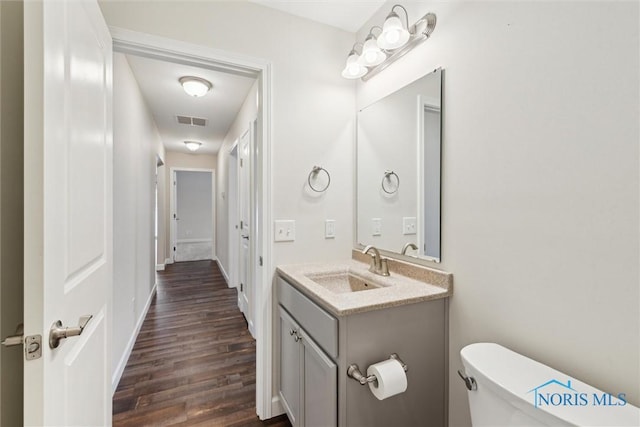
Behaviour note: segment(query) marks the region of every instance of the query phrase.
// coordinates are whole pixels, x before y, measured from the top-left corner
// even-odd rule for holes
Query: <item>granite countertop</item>
[[[452,274],[420,266],[411,266],[412,271],[406,272],[407,266],[402,266],[405,270],[406,275],[400,274],[396,271],[391,270],[394,264],[390,264],[391,275],[387,277],[374,274],[368,271],[369,265],[355,260],[326,264],[299,264],[278,266],[275,271],[297,289],[334,315],[342,316],[448,297],[452,295]],[[336,287],[329,283],[323,286],[316,282],[311,278],[321,278],[323,282],[330,282],[329,277],[350,272],[364,280],[380,287],[354,292],[335,292]],[[335,289],[333,293],[329,288]],[[427,280],[418,280],[422,278]]]

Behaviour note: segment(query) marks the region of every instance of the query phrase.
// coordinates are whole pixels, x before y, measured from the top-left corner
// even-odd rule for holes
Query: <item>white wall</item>
[[[235,142],[248,130],[251,122],[256,119],[258,111],[258,80],[253,85],[248,94],[232,125],[230,127],[225,137],[218,155],[217,180],[217,192],[216,233],[217,257],[219,262],[226,274],[232,274],[231,269],[229,251],[232,244],[229,237],[229,179],[230,174],[229,165],[229,160],[230,152],[233,147]]]
[[[154,203],[156,163],[158,156],[164,158],[164,149],[154,120],[143,98],[125,55],[114,52],[113,98],[114,124],[113,146],[114,152],[114,248],[113,327],[113,364],[114,382],[118,381],[130,352],[137,329],[143,320],[144,312],[155,282],[154,227],[155,208]]]
[[[364,106],[441,65],[445,69],[443,94],[442,263],[438,267],[454,273],[454,293],[450,306],[450,426],[470,425],[466,390],[455,372],[462,367],[458,351],[467,344],[482,341],[497,342],[611,393],[626,392],[631,404],[640,405],[639,244],[639,15],[638,2],[410,2],[406,4],[412,21],[429,11],[436,12],[439,21],[431,39],[367,83],[358,83],[358,107]],[[394,2],[389,2],[371,22],[379,25]],[[362,41],[369,26],[365,26],[357,38]]]
[[[24,169],[23,152],[24,148],[23,77],[23,3],[15,2],[0,2],[0,339],[14,334],[16,326],[23,320],[23,224],[23,177]],[[23,353],[20,347],[7,348],[0,345],[0,425],[23,425]]]

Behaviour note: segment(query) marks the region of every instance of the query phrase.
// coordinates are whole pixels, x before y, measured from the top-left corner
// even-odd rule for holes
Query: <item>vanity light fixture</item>
[[[202,78],[191,76],[183,76],[179,80],[185,92],[189,95],[195,97],[201,97],[205,95],[212,87],[211,82]]]
[[[429,38],[436,26],[436,15],[429,12],[409,27],[409,19],[407,10],[401,4],[397,4],[392,7],[382,27],[376,26],[372,27],[363,44],[359,55],[356,49],[357,45],[362,43],[356,43],[349,54],[345,68],[342,73],[343,77],[351,79],[361,78],[365,81],[376,75],[395,61]],[[401,9],[404,13],[404,24],[396,11]],[[377,29],[381,33],[376,37],[373,32]]]
[[[194,152],[200,148],[202,144],[201,142],[193,141],[184,141],[184,143],[189,150],[193,152]]]

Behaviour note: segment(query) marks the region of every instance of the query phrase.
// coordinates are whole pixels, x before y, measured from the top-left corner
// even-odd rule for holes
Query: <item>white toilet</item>
[[[475,343],[467,346],[461,350],[461,356],[466,372],[460,374],[466,382],[473,426],[640,426],[640,410],[626,402],[624,390],[617,391],[611,395],[570,377],[565,374],[494,343]]]

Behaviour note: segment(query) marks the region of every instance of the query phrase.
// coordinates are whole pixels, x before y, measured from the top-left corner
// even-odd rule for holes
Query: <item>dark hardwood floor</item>
[[[236,290],[228,288],[215,262],[209,261],[169,264],[164,272],[159,272],[157,293],[146,317],[113,399],[113,426],[291,426],[285,415],[262,423],[257,417],[255,409],[255,342],[248,331],[245,319],[237,307]]]

